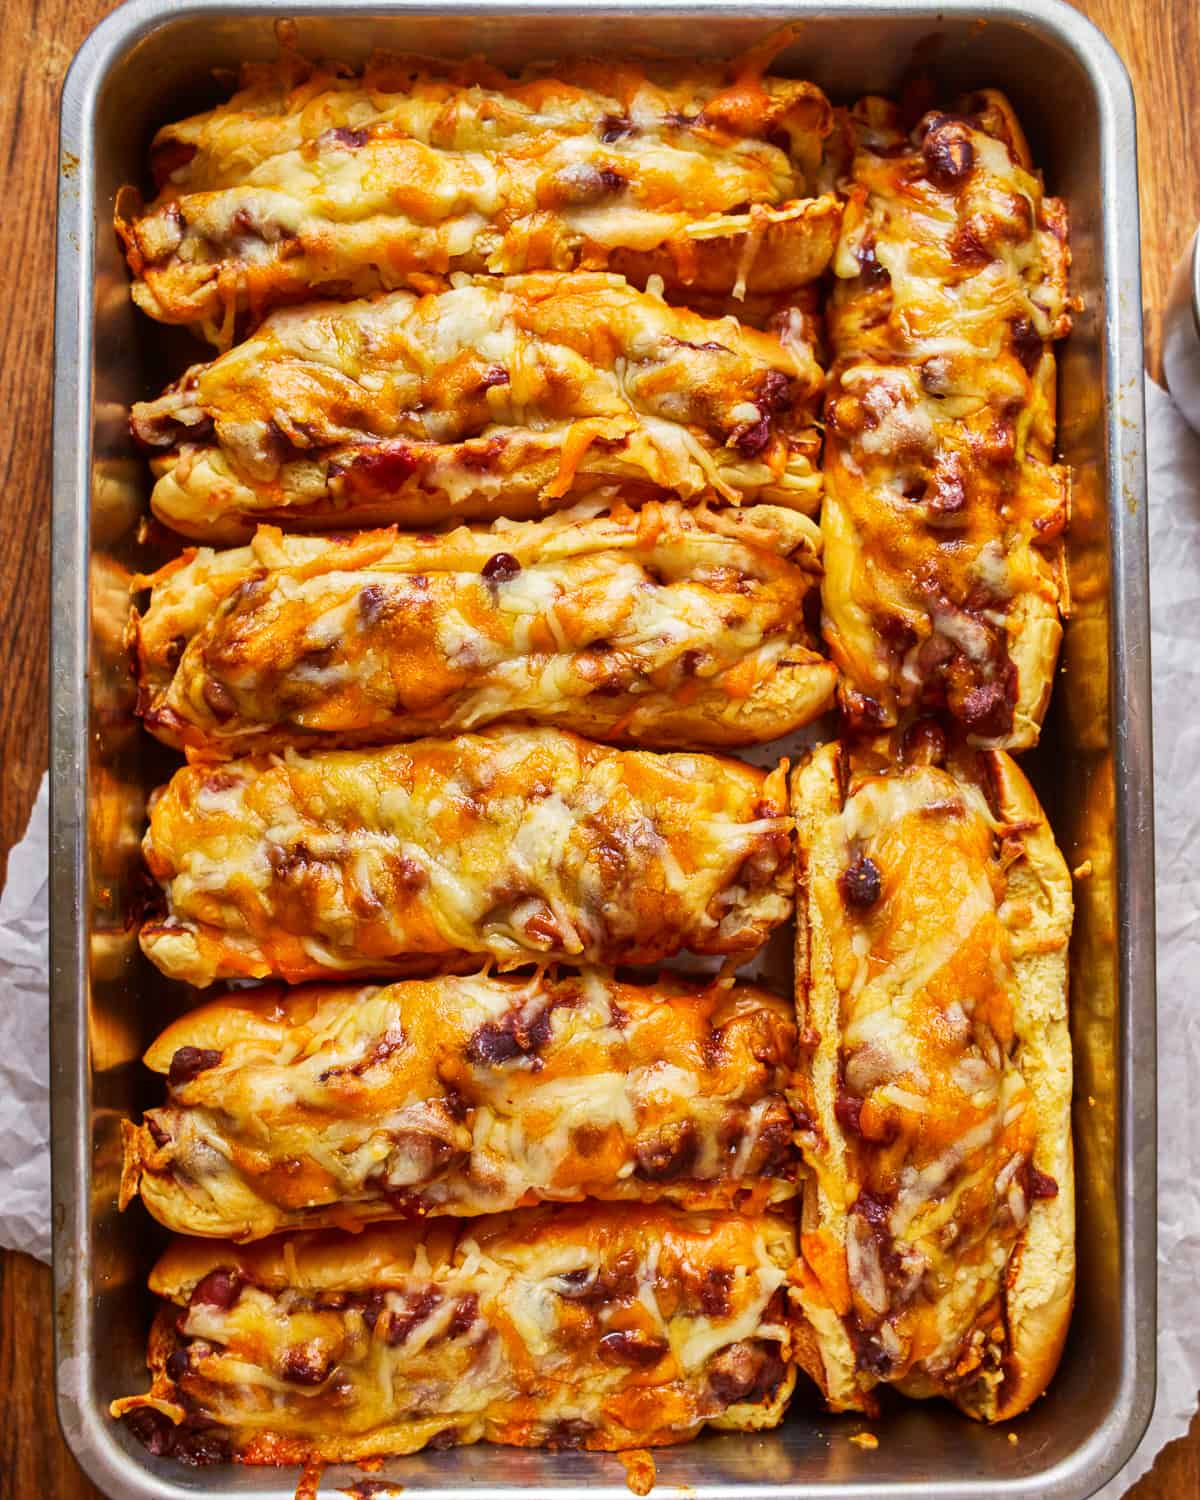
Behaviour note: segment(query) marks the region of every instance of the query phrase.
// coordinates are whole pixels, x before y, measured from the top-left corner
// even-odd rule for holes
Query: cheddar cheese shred
[[[350,745],[394,741],[519,719],[560,726],[606,739],[659,746],[751,744],[789,734],[831,707],[837,670],[814,649],[804,621],[804,599],[819,575],[819,530],[806,516],[778,507],[715,510],[652,502],[638,512],[617,501],[575,508],[546,519],[421,537],[387,530],[326,539],[259,529],[250,547],[220,552],[193,549],[134,586],[152,589],[147,610],[133,616],[131,641],[139,672],[139,707],[146,727],[169,744],[208,759],[294,745]]]
[[[644,71],[632,65],[577,62],[514,79],[480,62],[448,66],[380,55],[359,75],[290,56],[279,66],[245,68],[242,90],[217,109],[162,128],[150,151],[157,194],[148,205],[132,187],[118,196],[116,225],[126,247],[137,305],[156,320],[189,325],[225,347],[238,327],[274,305],[326,295],[356,296],[458,271],[492,273],[612,269],[643,285],[650,276],[712,293],[777,292],[798,288],[822,274],[833,252],[842,211],[836,195],[811,196],[833,112],[821,91],[807,82],[763,76],[759,66]]]
[[[942,707],[983,747],[1020,749],[1035,744],[1051,689],[1065,588],[1061,540],[1068,513],[1068,472],[1054,463],[1055,361],[1051,346],[1069,330],[1067,215],[1062,201],[1045,196],[1019,128],[1003,96],[987,91],[964,100],[959,114],[928,114],[907,137],[894,107],[876,98],[862,102],[848,119],[847,212],[833,267],[837,281],[827,310],[832,363],[826,405],[823,602],[826,640],[845,677],[843,704],[852,728],[889,728],[913,712]]]
[[[122,1207],[138,1190],[153,1216],[175,1231],[249,1241],[287,1229],[356,1225],[373,1219],[486,1214],[549,1201],[666,1199],[688,1208],[757,1210],[794,1196],[793,1122],[786,1097],[795,1064],[796,1031],[790,1005],[751,985],[697,987],[666,976],[651,986],[634,986],[592,969],[577,977],[504,979],[476,974],[359,988],[321,986],[233,992],[185,1015],[158,1038],[144,1060],[169,1082],[168,1102],[148,1111],[140,1128],[126,1122]]]
[[[303,1234],[241,1247],[225,1242],[176,1238],[156,1266],[149,1283],[162,1302],[150,1342],[151,1390],[111,1405],[151,1449],[196,1464],[236,1458],[250,1464],[348,1461],[479,1441],[606,1450],[683,1442],[704,1427],[753,1431],[779,1423],[795,1382],[785,1281],[796,1241],[790,1222],[778,1216],[688,1215],[664,1206],[582,1205],[471,1220],[367,1228],[360,1235]]]
[[[799,1359],[835,1409],[874,1410],[875,1390],[885,1383],[915,1397],[945,1396],[971,1416],[994,1422],[1012,1418],[1040,1394],[1054,1372],[1070,1317],[1075,1260],[1066,979],[1072,902],[1069,874],[1029,782],[1003,752],[956,752],[937,764],[936,737],[923,737],[924,750],[899,766],[827,745],[816,751],[791,782],[798,827],[797,991],[801,1028],[815,1039],[798,1087],[799,1141],[807,1167],[800,1256],[794,1275]]]
[[[812,405],[824,378],[804,338],[745,327],[732,318],[708,319],[637,290],[613,274],[542,274],[501,279],[461,277],[446,291],[422,296],[405,290],[354,302],[322,302],[276,312],[250,337],[208,364],[194,366],[160,398],[133,406],[132,431],[157,454],[151,507],[162,522],[185,535],[217,543],[247,539],[255,521],[275,521],[292,529],[333,529],[394,523],[416,527],[500,515],[524,519],[563,506],[589,489],[623,483],[631,494],[777,502],[812,511],[820,495],[819,442]]]
[[[783,765],[769,774],[729,760],[698,754],[657,754],[609,749],[560,731],[512,729],[380,749],[266,756],[180,769],[152,801],[143,855],[161,889],[163,914],[142,924],[142,950],[167,975],[202,987],[217,979],[280,976],[290,982],[346,974],[412,974],[479,954],[510,968],[537,959],[608,964],[653,964],[682,950],[721,955],[752,951],[791,914],[790,834]]]

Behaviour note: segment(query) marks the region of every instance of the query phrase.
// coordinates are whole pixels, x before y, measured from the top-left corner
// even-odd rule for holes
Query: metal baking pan
[[[1078,1302],[1062,1367],[1047,1396],[1010,1429],[986,1430],[939,1404],[889,1404],[870,1452],[847,1441],[862,1423],[829,1416],[801,1389],[785,1425],[773,1434],[714,1436],[656,1454],[659,1492],[705,1497],[1085,1497],[1107,1480],[1131,1453],[1153,1406],[1155,1352],[1155,1033],[1152,796],[1141,324],[1134,110],[1126,72],[1103,36],[1062,0],[862,0],[858,5],[728,0],[580,6],[576,0],[465,0],[457,5],[299,0],[288,6],[305,52],[358,60],[374,46],[449,56],[479,52],[507,65],[569,53],[731,56],[784,21],[803,23],[777,69],[813,78],[837,100],[897,88],[914,69],[932,72],[940,97],[987,83],[1010,92],[1051,188],[1070,202],[1075,288],[1084,305],[1061,356],[1060,450],[1075,471],[1071,563],[1074,606],[1044,749],[1028,760],[1072,866],[1091,865],[1079,884],[1073,979],[1079,1238]],[[120,1500],[226,1493],[291,1496],[295,1472],[266,1469],[186,1470],[148,1454],[106,1416],[110,1398],[142,1388],[150,1300],[143,1283],[161,1237],[141,1210],[117,1217],[118,1121],[152,1100],[137,1057],[181,1002],[137,952],[134,928],[144,796],[170,764],[135,724],[120,632],[146,473],[127,436],[126,409],[183,367],[190,346],[134,311],[110,218],[117,187],[142,178],[153,129],[219,98],[212,70],[276,55],[267,5],[219,0],[131,0],[94,30],[71,67],[62,101],[57,300],[52,610],[52,926],[53,1172],[58,1411],[67,1442],[93,1481]],[[382,1473],[428,1496],[628,1495],[615,1458],[476,1447],[392,1461]],[[329,1470],[323,1491],[353,1483],[356,1470]]]

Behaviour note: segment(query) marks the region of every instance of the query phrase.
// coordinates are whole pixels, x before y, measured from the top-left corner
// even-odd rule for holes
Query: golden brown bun
[[[313,1456],[313,1441],[319,1441],[322,1462],[356,1462],[384,1455],[403,1456],[418,1452],[447,1431],[444,1415],[392,1422],[362,1435],[337,1429],[313,1430],[301,1436],[253,1431],[237,1447],[237,1459],[244,1464],[306,1464]],[[583,1445],[590,1451],[620,1451],[624,1449],[667,1446],[691,1439],[706,1425],[719,1431],[761,1431],[780,1425],[795,1387],[796,1371],[790,1368],[772,1396],[760,1401],[731,1404],[721,1416],[685,1429],[630,1430],[611,1419],[589,1432]],[[153,1377],[149,1393],[118,1399],[109,1405],[114,1419],[146,1408],[158,1414],[173,1428],[183,1422],[188,1412],[174,1398],[178,1388],[166,1373],[167,1360],[183,1343],[177,1331],[177,1312],[165,1302],[154,1317],[146,1358]],[[475,1418],[467,1428],[456,1428],[455,1445],[487,1441],[525,1446],[536,1444],[535,1424],[492,1421],[485,1416]]]
[[[238,1269],[246,1279],[272,1292],[290,1288],[302,1291],[362,1289],[400,1284],[412,1273],[414,1260],[421,1246],[433,1267],[448,1263],[458,1235],[455,1222],[403,1223],[369,1227],[356,1236],[331,1231],[280,1236],[246,1245],[222,1241],[176,1236],[155,1265],[148,1282],[154,1294],[185,1305],[196,1285],[214,1269]]]
[[[653,1240],[683,1261],[691,1245],[729,1264],[748,1263],[748,1248],[762,1234],[774,1258],[786,1264],[794,1237],[788,1220],[772,1215],[750,1218],[730,1213],[686,1214],[666,1206],[585,1204],[542,1207],[460,1221],[450,1219],[372,1225],[356,1234],[322,1231],[278,1236],[250,1244],[176,1237],[156,1264],[148,1282],[156,1294],[184,1304],[199,1281],[213,1269],[239,1269],[247,1280],[269,1290],[348,1291],[402,1284],[411,1275],[415,1258],[433,1268],[449,1265],[467,1244],[514,1266],[556,1247],[584,1245],[606,1256],[617,1254],[620,1244],[636,1245]]]
[[[1018,1414],[1045,1389],[1056,1368],[1069,1322],[1074,1278],[1074,1203],[1070,1128],[1071,1056],[1067,1020],[1067,950],[1072,910],[1069,874],[1029,782],[1007,754],[997,751],[954,754],[934,788],[984,797],[996,824],[1003,877],[995,916],[1006,932],[1014,1043],[1012,1063],[1023,1079],[1036,1127],[1031,1168],[1058,1186],[1054,1197],[1034,1196],[1022,1229],[1016,1235],[995,1300],[980,1309],[975,1327],[991,1346],[1001,1336],[994,1360],[946,1376],[915,1362],[892,1379],[899,1390],[911,1396],[945,1395],[975,1418],[998,1423]],[[845,844],[828,835],[831,819],[840,820],[854,766],[842,746],[820,746],[793,776],[791,790],[798,831],[796,985],[801,1024],[813,1044],[799,1089],[801,1107],[813,1114],[817,1146],[804,1149],[813,1174],[806,1189],[799,1262],[793,1272],[793,1295],[801,1315],[794,1343],[798,1363],[814,1378],[832,1409],[870,1409],[873,1379],[860,1373],[859,1359],[845,1320],[852,1298],[845,1279],[849,1210],[860,1192],[851,1168],[850,1138],[838,1113],[845,995],[838,981],[837,938],[830,925],[845,869]],[[946,931],[953,917],[937,913],[940,891],[915,899],[924,910],[929,943]],[[892,767],[884,784],[925,776],[927,767]]]
[[[752,266],[752,290],[759,295],[772,295],[802,287],[819,277],[831,260],[842,224],[843,206],[833,194],[826,194],[814,199],[793,200],[777,207],[760,205],[754,213],[714,215],[701,234],[693,231],[689,246],[689,275],[683,300],[690,304],[691,295],[728,295],[731,289],[744,296],[747,285],[746,266]],[[654,274],[670,283],[678,280],[678,248],[666,246],[649,251],[617,250],[609,257],[609,268],[641,286]]]
[[[128,645],[138,670],[138,709],[145,727],[163,742],[202,759],[222,759],[255,751],[382,744],[494,723],[532,720],[623,743],[670,748],[756,744],[790,734],[832,705],[837,669],[814,648],[804,620],[803,600],[820,573],[820,534],[812,520],[786,507],[759,505],[728,511],[651,502],[636,511],[614,496],[607,516],[593,503],[538,521],[418,537],[388,529],[339,537],[293,536],[262,526],[248,548],[192,549],[134,585],[151,589],[149,606],[132,616]],[[370,623],[342,633],[316,679],[312,673],[310,632],[361,597],[364,586],[374,590]],[[520,598],[480,593],[478,575],[502,549],[518,566]],[[675,662],[687,663],[692,649],[712,656],[716,671],[668,670],[663,643]],[[554,636],[556,668],[548,673],[544,649],[529,644]],[[727,590],[736,571],[739,608],[730,613]],[[442,622],[449,615],[463,619],[448,638]],[[604,653],[603,678],[597,678],[595,643]]]
[[[294,1462],[309,1456],[328,1463],[417,1450],[431,1442],[578,1445],[607,1450],[681,1442],[709,1423],[730,1430],[757,1430],[780,1421],[794,1383],[784,1284],[796,1247],[792,1224],[782,1216],[711,1215],[591,1204],[439,1225],[367,1230],[359,1236],[295,1235],[250,1247],[177,1241],[160,1261],[150,1285],[167,1298],[150,1341],[151,1391],[113,1404],[113,1415],[131,1415],[136,1432],[160,1440],[154,1451],[187,1453],[194,1432],[212,1424],[217,1441],[244,1463]]]
[[[281,977],[290,983],[360,974],[379,978],[471,954],[492,954],[506,970],[537,962],[649,965],[687,949],[694,954],[752,952],[790,915],[792,872],[784,769],[765,772],[724,756],[616,751],[563,731],[499,726],[485,731],[374,749],[241,759],[215,769],[202,763],[182,767],[153,799],[142,853],[164,893],[165,916],[140,929],[142,951],[168,976],[204,987],[219,979]]]
[[[1034,1166],[1057,1181],[1058,1195],[1038,1202],[1009,1265],[1006,1299],[1010,1352],[1002,1385],[975,1414],[991,1422],[1006,1421],[1023,1411],[1045,1390],[1058,1365],[1070,1322],[1075,1282],[1075,1207],[1071,1127],[1072,1063],[1067,1001],[1067,945],[1073,909],[1070,875],[1033,788],[1014,760],[1000,751],[986,756],[995,806],[1004,822],[1024,827],[1019,839],[1025,856],[1009,869],[1008,900],[1013,907],[1029,906],[1015,959],[1022,1013],[1018,1018],[1022,1072],[1036,1099],[1041,1126]]]
[[[179,1018],[147,1051],[146,1063],[170,1080],[167,1100],[148,1112],[140,1129],[126,1124],[122,1208],[139,1189],[149,1212],[170,1230],[244,1242],[291,1230],[353,1228],[373,1220],[494,1214],[545,1201],[670,1201],[692,1210],[753,1213],[795,1197],[791,1118],[785,1098],[795,1066],[796,1031],[791,1003],[751,985],[687,984],[669,974],[648,985],[626,984],[594,969],[574,976],[548,971],[520,979],[481,974],[391,985],[267,987],[227,994]],[[496,1036],[511,1038],[511,1056],[492,1056]],[[379,1180],[380,1161],[402,1193]],[[604,1150],[596,1148],[596,1128],[605,1120]]]
[[[805,1228],[813,1218],[834,1241],[844,1260],[846,1232],[844,1167],[839,1175],[841,1133],[834,1111],[838,1085],[839,998],[828,934],[813,896],[819,879],[836,884],[840,870],[821,867],[815,834],[822,822],[840,812],[843,798],[841,746],[835,742],[818,747],[791,778],[792,810],[797,819],[796,918],[796,998],[800,1028],[818,1038],[809,1058],[808,1074],[819,1120],[829,1123],[828,1137],[834,1172],[814,1172],[806,1182],[801,1246],[806,1245]],[[812,1307],[798,1321],[794,1340],[799,1364],[817,1384],[831,1410],[864,1410],[867,1404],[855,1378],[855,1353],[836,1306]]]
[[[1008,100],[991,90],[962,100],[954,116],[931,111],[914,130],[897,105],[866,97],[848,113],[840,180],[847,202],[825,309],[830,353],[823,460],[825,487],[821,516],[827,566],[822,601],[826,642],[843,675],[840,698],[851,731],[866,733],[903,724],[912,711],[948,715],[976,747],[1020,750],[1036,744],[1050,693],[1067,599],[1062,538],[1070,507],[1070,473],[1055,461],[1055,342],[1070,329],[1068,222],[1063,201],[1045,195]],[[1021,202],[1002,253],[978,255],[970,248],[983,222],[997,223]],[[943,150],[959,153],[957,170],[945,174],[936,163]],[[1001,430],[1020,436],[996,442]]]

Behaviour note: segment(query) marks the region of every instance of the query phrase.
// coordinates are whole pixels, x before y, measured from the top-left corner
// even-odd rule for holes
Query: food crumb
[[[310,1459],[304,1464],[295,1493],[295,1500],[316,1500],[324,1467],[324,1463],[316,1459]]]
[[[1090,878],[1093,872],[1093,865],[1091,859],[1085,859],[1082,863],[1073,869],[1072,874],[1074,879],[1081,881]]]
[[[1010,1431],[1007,1436],[1009,1443],[1016,1445],[1019,1441],[1018,1433]]]
[[[654,1460],[649,1451],[642,1449],[635,1449],[625,1452],[620,1452],[616,1455],[626,1470],[626,1483],[628,1488],[635,1496],[647,1496],[655,1485],[656,1471]]]
[[[876,1450],[879,1445],[877,1437],[872,1433],[864,1431],[851,1435],[849,1442],[865,1450]]]

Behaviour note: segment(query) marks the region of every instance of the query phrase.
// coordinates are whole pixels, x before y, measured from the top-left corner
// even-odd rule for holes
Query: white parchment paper
[[[1134,1457],[1096,1500],[1117,1500],[1151,1465],[1164,1444],[1187,1432],[1200,1393],[1200,1328],[1195,1315],[1200,1266],[1200,968],[1200,680],[1200,443],[1164,391],[1150,382],[1147,387],[1147,455],[1149,479],[1156,842],[1158,1000],[1158,1259],[1159,1281],[1157,1397],[1150,1426]]]
[[[7,881],[0,899],[0,1246],[25,1251],[47,1262],[50,1257],[49,1103],[48,1072],[48,781],[44,775],[25,835],[9,854]]]
[[[1159,1110],[1159,1315],[1157,1400],[1149,1430],[1133,1459],[1097,1500],[1117,1500],[1151,1465],[1163,1445],[1186,1432],[1200,1394],[1200,1324],[1194,1316],[1200,1270],[1200,1003],[1200,709],[1200,439],[1193,435],[1165,393],[1152,384],[1147,391],[1157,836],[1159,1071]],[[50,1236],[48,1081],[48,805],[44,779],[25,836],[10,854],[7,883],[0,899],[0,1244],[49,1260]]]

